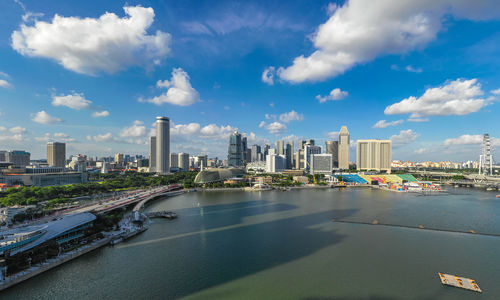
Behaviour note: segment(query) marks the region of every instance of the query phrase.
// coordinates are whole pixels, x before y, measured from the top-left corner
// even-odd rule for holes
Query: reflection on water
[[[499,262],[500,238],[451,233],[427,232],[403,228],[333,223],[332,218],[372,222],[373,218],[385,223],[416,226],[421,225],[447,229],[470,230],[500,233],[500,201],[491,193],[474,190],[452,189],[450,193],[427,197],[416,194],[404,194],[360,188],[339,190],[328,189],[281,192],[207,192],[191,193],[151,203],[149,210],[175,210],[180,217],[174,221],[155,219],[147,232],[114,247],[103,248],[25,282],[4,292],[0,296],[18,299],[25,298],[59,299],[78,298],[131,298],[168,299],[184,297],[203,299],[451,299],[468,299],[479,295],[484,299],[497,299],[500,289],[496,282],[500,275]],[[484,292],[482,295],[442,286],[437,277],[437,271],[475,278]]]

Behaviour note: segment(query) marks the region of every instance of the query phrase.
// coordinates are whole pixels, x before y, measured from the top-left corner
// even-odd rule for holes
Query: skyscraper
[[[170,156],[170,168],[177,168],[179,167],[178,160],[178,154],[176,153],[171,153]]]
[[[391,172],[391,167],[392,161],[391,156],[391,152],[392,140],[357,140],[357,157],[356,162],[357,170],[364,170],[369,171],[371,170]]]
[[[251,160],[252,162],[257,161],[259,161],[259,155],[261,152],[261,147],[258,145],[254,144],[252,147],[251,152]]]
[[[114,162],[118,164],[120,164],[124,162],[124,154],[120,153],[116,153],[114,158]]]
[[[340,169],[347,170],[349,169],[349,152],[350,136],[346,126],[342,126],[339,134],[338,145],[338,166]]]
[[[310,166],[313,153],[314,154],[321,154],[321,147],[307,144],[305,145],[304,146],[304,169],[309,170],[310,170]]]
[[[482,154],[480,155],[479,170],[479,174],[490,175],[492,175],[492,170],[493,161],[491,153],[491,146],[489,134],[484,134],[483,138],[482,149]]]
[[[170,132],[169,121],[170,121],[168,117],[156,117],[156,129],[157,133],[156,138],[156,172],[160,174],[165,174],[169,173],[170,165]]]
[[[231,166],[235,167],[239,167],[243,166],[243,154],[242,139],[241,134],[236,131],[231,134],[229,138],[228,157],[228,165]]]
[[[277,155],[285,155],[285,151],[284,140],[278,140],[276,143],[276,147]]]
[[[179,168],[183,170],[184,171],[189,171],[189,154],[187,153],[179,153],[178,156],[178,162]]]
[[[64,168],[66,164],[66,147],[65,143],[53,142],[48,142],[47,145],[47,162],[49,166]]]
[[[325,142],[326,146],[326,153],[332,155],[333,167],[336,168],[338,167],[338,141],[327,141]]]
[[[305,139],[307,140],[302,140],[301,143],[301,148],[299,149],[304,149],[305,145],[310,145],[314,146],[315,144],[315,143],[314,139]]]
[[[247,162],[251,161],[250,160],[251,152],[251,150],[249,155],[249,153],[247,145],[247,137],[243,137],[241,138],[242,148],[242,157],[244,166]]]
[[[294,156],[293,158],[294,142],[292,141],[288,141],[285,148],[285,152],[284,154],[286,158],[286,169],[291,169],[293,168],[293,164]]]
[[[263,148],[263,155],[265,161],[266,159],[266,157],[269,153],[270,145],[266,144],[265,144]]]
[[[150,139],[150,147],[149,166],[149,172],[156,172],[156,136],[151,136]]]

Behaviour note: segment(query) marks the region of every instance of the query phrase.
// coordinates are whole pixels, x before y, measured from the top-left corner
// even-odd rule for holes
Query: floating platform
[[[452,286],[469,290],[481,293],[482,291],[477,284],[474,279],[460,277],[455,275],[451,275],[442,273],[438,273],[442,283],[446,285]]]

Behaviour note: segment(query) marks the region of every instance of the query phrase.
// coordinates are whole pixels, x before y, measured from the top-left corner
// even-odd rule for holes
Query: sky
[[[272,145],[279,139],[295,140],[312,137],[320,147],[327,140],[336,140],[341,126],[346,125],[351,135],[351,161],[355,160],[355,140],[360,139],[391,139],[393,143],[393,159],[418,161],[441,160],[461,161],[478,160],[483,133],[491,134],[494,156],[500,157],[500,69],[500,2],[495,0],[432,0],[410,1],[393,0],[309,1],[84,1],[68,0],[36,1],[5,0],[0,2],[0,150],[22,149],[32,153],[32,158],[45,158],[47,141],[67,142],[67,154],[106,156],[116,153],[148,154],[148,136],[154,134],[155,116],[168,116],[171,121],[171,151],[227,158],[228,135],[235,129],[247,135],[250,145],[268,143]]]

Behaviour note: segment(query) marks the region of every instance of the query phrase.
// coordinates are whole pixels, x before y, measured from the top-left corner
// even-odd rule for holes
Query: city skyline
[[[355,161],[355,144],[358,139],[391,139],[393,146],[393,160],[441,160],[466,161],[479,159],[483,134],[490,134],[494,160],[499,155],[500,129],[494,117],[499,114],[498,97],[500,93],[499,64],[494,45],[499,42],[500,10],[493,0],[471,6],[444,1],[394,9],[393,21],[412,27],[409,16],[424,14],[429,23],[401,45],[395,37],[402,30],[388,31],[384,22],[373,24],[370,17],[384,19],[384,6],[364,16],[362,26],[371,26],[382,45],[345,32],[346,48],[339,49],[335,38],[342,19],[349,11],[354,25],[360,22],[358,4],[364,1],[338,2],[291,3],[286,7],[279,2],[223,3],[212,6],[208,2],[165,4],[154,1],[134,1],[125,3],[67,3],[55,1],[45,4],[29,1],[5,1],[0,6],[0,56],[0,150],[25,150],[32,153],[32,159],[45,158],[47,141],[66,143],[66,153],[106,156],[122,153],[149,154],[148,139],[155,131],[153,124],[155,116],[164,115],[170,117],[171,153],[207,154],[211,157],[226,157],[228,137],[235,129],[247,136],[249,149],[253,145],[275,144],[278,140],[293,141],[297,150],[299,139],[313,139],[323,148],[327,140],[335,140],[342,125],[347,127],[351,136],[350,161]],[[100,21],[107,12],[111,22],[122,23],[141,34],[141,39],[120,42],[124,55],[105,56],[98,53],[113,49],[105,42],[83,50],[66,44],[68,37],[59,25],[65,20],[83,33],[79,38],[91,43],[93,35],[99,35],[104,41],[127,40],[127,32],[116,32],[108,37],[103,29],[107,25]],[[348,53],[341,63],[325,63],[339,53]],[[307,64],[316,59],[325,67],[321,70],[310,68]],[[85,25],[81,18],[87,18],[95,25]],[[47,44],[46,35],[53,37],[53,44]],[[87,55],[95,55],[95,60],[86,59]]]

